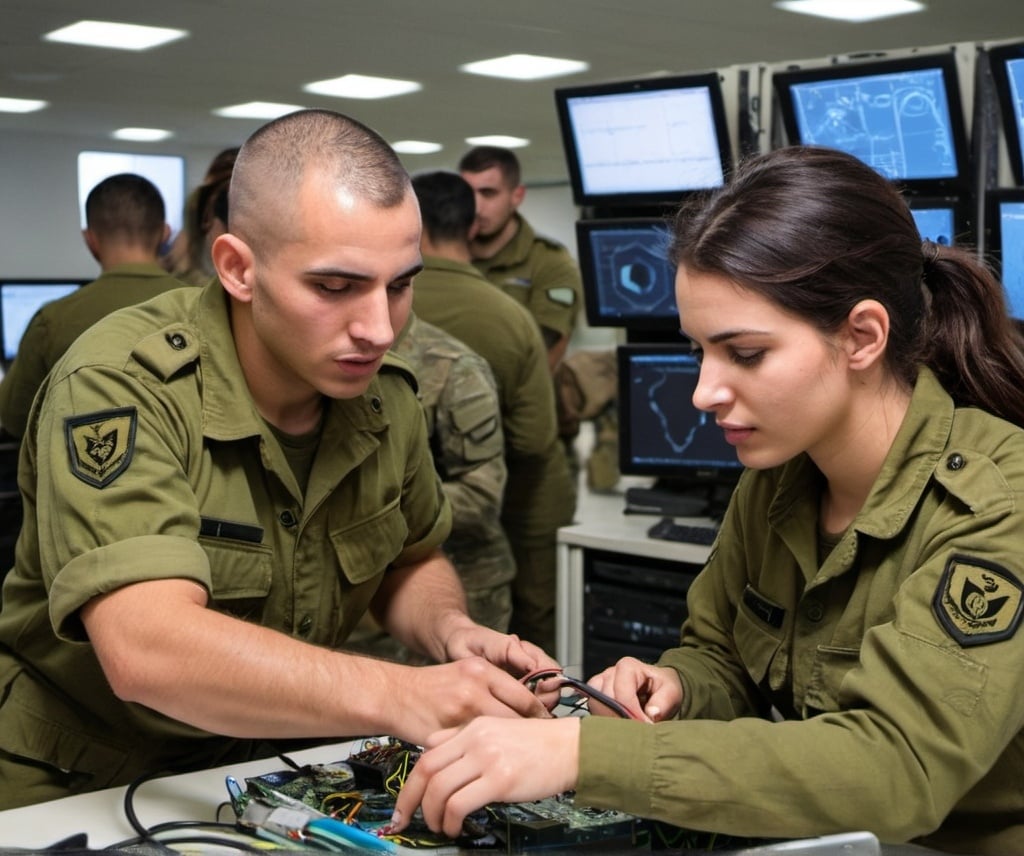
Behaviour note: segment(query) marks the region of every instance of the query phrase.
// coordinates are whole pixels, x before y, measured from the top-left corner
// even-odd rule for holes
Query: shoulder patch
[[[66,444],[69,456],[69,462],[71,473],[84,482],[98,488],[105,488],[127,469],[133,456],[137,421],[137,411],[133,406],[66,418],[64,422]]]
[[[1024,587],[1014,574],[999,565],[979,559],[954,554],[948,561],[933,601],[933,610],[941,625],[954,640],[964,647],[982,645],[1011,638],[1017,631],[1024,613]]]
[[[548,289],[546,293],[549,300],[564,306],[570,307],[574,305],[576,298],[575,292],[571,287],[563,286]]]

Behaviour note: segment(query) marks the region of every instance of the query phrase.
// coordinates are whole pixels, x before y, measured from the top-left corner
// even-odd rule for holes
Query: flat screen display
[[[1007,144],[1008,159],[1017,185],[1024,185],[1024,42],[993,47],[989,52],[990,65],[995,89],[999,103],[1001,120]]]
[[[910,192],[940,194],[968,185],[966,134],[954,55],[915,56],[864,63],[857,62],[774,73],[772,80],[788,142],[840,149],[859,158],[887,178],[904,186]]]
[[[959,197],[909,197],[907,201],[912,215],[922,239],[930,240],[937,244],[951,246],[964,243],[968,239],[965,206]]]
[[[11,280],[0,282],[0,335],[2,335],[3,359],[8,363],[14,360],[23,334],[33,316],[43,304],[70,294],[82,285],[83,281],[69,280]]]
[[[686,345],[646,345],[634,344],[618,346],[619,396],[620,469],[625,474],[647,475],[690,483],[705,481],[710,483],[735,481],[742,469],[733,447],[725,440],[723,430],[716,425],[714,414],[698,410],[692,402],[700,371],[698,360]]]
[[[576,223],[578,257],[582,275],[586,316],[591,327],[622,327],[628,329],[678,331],[679,325],[674,289],[675,271],[668,259],[668,250],[671,239],[669,222],[659,218],[634,218],[628,219],[580,220]]]
[[[989,191],[986,197],[986,217],[988,225],[988,238],[986,246],[999,274],[1007,297],[1009,313],[1015,320],[1024,322],[1024,189],[1005,189]]]
[[[676,204],[685,193],[721,186],[731,166],[730,146],[720,79],[716,72],[648,79],[560,89],[554,93],[575,203],[584,206],[635,206]]]

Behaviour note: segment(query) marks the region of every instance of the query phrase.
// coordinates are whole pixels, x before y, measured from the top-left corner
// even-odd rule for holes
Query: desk
[[[137,836],[123,812],[124,786],[75,796],[0,812],[0,847],[44,848],[75,834],[87,833],[89,847],[96,850]],[[149,827],[168,821],[196,820],[207,822],[216,821],[216,807],[227,800],[225,777],[232,774],[237,780],[285,768],[284,764],[275,757],[146,781],[135,793],[134,804],[140,822]],[[346,759],[351,752],[354,740],[287,753],[297,763],[327,763]],[[229,807],[222,811],[221,821],[233,822],[234,815]]]
[[[583,664],[584,611],[584,553],[589,549],[619,553],[629,557],[643,557],[702,566],[710,552],[707,546],[650,539],[645,532],[659,518],[651,515],[625,514],[625,488],[637,481],[624,479],[617,491],[601,495],[581,488],[578,499],[576,517],[579,522],[559,529],[557,536],[557,569],[556,660],[574,669]],[[677,518],[684,522],[711,524],[711,520],[695,518]]]

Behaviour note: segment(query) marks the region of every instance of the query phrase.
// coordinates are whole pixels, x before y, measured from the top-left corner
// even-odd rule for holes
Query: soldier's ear
[[[254,255],[248,244],[233,234],[225,233],[216,238],[211,247],[212,260],[222,285],[231,296],[242,302],[249,302],[252,298],[252,291],[254,279]]]

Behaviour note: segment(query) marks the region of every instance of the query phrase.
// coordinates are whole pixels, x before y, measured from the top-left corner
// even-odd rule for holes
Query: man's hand
[[[650,665],[630,657],[625,657],[609,668],[588,680],[589,684],[631,709],[642,711],[650,723],[674,717],[679,710],[683,700],[683,689],[678,674],[672,669]],[[597,705],[591,705],[591,711],[595,713],[610,714],[608,710]]]
[[[459,625],[446,639],[446,654],[448,659],[453,661],[471,657],[481,657],[518,678],[540,670],[561,670],[559,664],[535,644],[521,640],[515,634],[503,634],[467,620]],[[542,682],[537,693],[547,709],[552,709],[558,702],[560,696],[556,685],[547,690]]]
[[[453,838],[460,834],[464,817],[492,801],[517,802],[544,798],[575,788],[578,777],[579,719],[574,716],[542,721],[477,718],[463,728],[438,732],[427,741],[428,750],[418,760],[398,796],[391,829],[396,832],[404,828],[418,806],[422,806],[424,819],[431,829]]]
[[[481,657],[472,656],[441,665],[404,668],[400,687],[394,701],[395,707],[391,733],[424,746],[430,736],[439,730],[462,725],[480,716],[499,717],[504,722],[520,718],[549,718],[550,714],[541,699],[515,677]]]

